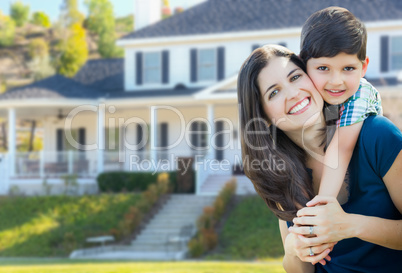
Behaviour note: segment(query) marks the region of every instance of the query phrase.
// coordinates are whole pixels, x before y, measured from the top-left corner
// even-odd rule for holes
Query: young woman
[[[238,79],[238,99],[242,106],[240,111],[242,151],[245,173],[253,183],[258,193],[280,220],[280,228],[285,250],[284,267],[287,272],[396,272],[402,268],[402,178],[402,133],[384,117],[377,116],[369,117],[363,124],[349,167],[349,174],[337,199],[333,198],[316,197],[305,207],[307,202],[317,194],[319,187],[326,143],[329,143],[332,126],[328,126],[338,116],[327,110],[321,97],[305,71],[304,64],[289,50],[281,46],[267,45],[254,51],[242,65]],[[292,220],[295,225],[288,229]]]

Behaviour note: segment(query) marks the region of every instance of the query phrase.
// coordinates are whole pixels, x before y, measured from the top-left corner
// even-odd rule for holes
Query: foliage
[[[134,29],[134,15],[131,14],[124,17],[115,18],[115,31],[118,32],[132,32]]]
[[[123,218],[125,213],[140,200],[140,196],[133,194],[121,194],[115,195],[103,194],[95,196],[47,196],[25,197],[4,197],[0,199],[0,217],[8,221],[0,221],[0,256],[65,256],[69,254],[72,247],[84,247],[85,238],[108,234],[110,229]]]
[[[10,9],[10,14],[11,18],[15,21],[16,25],[19,27],[23,26],[28,20],[29,16],[29,12],[30,8],[28,5],[24,5],[23,2],[19,1],[12,3]]]
[[[233,179],[225,184],[225,185],[218,195],[214,202],[213,206],[208,206],[204,208],[203,213],[199,218],[197,222],[197,227],[198,231],[196,236],[192,239],[190,241],[188,245],[190,254],[194,253],[198,256],[192,256],[197,257],[202,255],[207,251],[213,250],[216,246],[218,242],[218,236],[215,230],[216,225],[222,216],[231,198],[235,193],[236,189],[236,179]],[[201,249],[199,245],[201,241],[203,244],[203,253],[198,253]]]
[[[225,259],[263,259],[269,257],[279,257],[283,255],[283,248],[279,230],[278,221],[274,215],[267,207],[264,201],[258,196],[250,196],[243,199],[235,208],[231,213],[225,223],[219,238],[221,249],[218,253],[208,258],[214,259],[218,256]]]
[[[73,77],[78,70],[84,65],[86,61],[88,56],[88,52],[87,43],[85,39],[85,31],[80,24],[76,23],[71,26],[71,32],[65,44],[66,45],[61,45],[61,55],[59,59],[56,64],[57,72],[68,77]]]
[[[156,177],[153,173],[147,172],[133,173],[135,172],[109,172],[98,175],[97,180],[98,186],[101,192],[111,192],[134,191],[143,191],[147,189],[150,184],[155,183]],[[175,175],[174,171],[169,173],[164,173],[160,179],[165,180],[172,181],[167,183],[170,189],[170,183],[174,183]]]
[[[9,46],[13,44],[14,43],[15,31],[15,22],[8,16],[2,14],[1,9],[0,11],[0,46]]]
[[[19,132],[18,135],[19,139],[20,137],[20,142],[17,147],[17,151],[20,152],[26,152],[29,150],[30,134],[29,132]],[[36,137],[35,137],[33,141],[33,151],[41,151],[43,148],[43,142],[42,138]]]
[[[51,27],[51,22],[49,16],[45,13],[40,11],[36,11],[38,12],[33,13],[32,17],[31,22],[36,25],[41,26],[48,28]]]
[[[161,262],[155,261],[151,262],[127,261],[106,261],[101,259],[97,260],[65,259],[36,259],[28,258],[14,259],[2,260],[0,269],[0,273],[20,273],[24,272],[35,273],[64,273],[68,272],[81,273],[129,273],[133,272],[150,273],[177,273],[181,272],[192,273],[204,273],[208,272],[219,273],[285,273],[280,258],[269,262],[239,262],[193,261],[183,261],[177,262],[173,261]]]
[[[167,193],[169,189],[168,185],[169,181],[165,173],[158,174],[158,182],[148,185],[147,190],[142,193],[140,201],[137,203],[136,207],[130,207],[129,211],[125,214],[123,219],[118,223],[117,227],[111,229],[109,234],[113,234],[116,238],[120,239],[129,235],[140,225],[144,215],[148,212],[161,196]]]
[[[30,41],[28,50],[30,58],[33,59],[37,57],[42,58],[43,58],[49,55],[49,49],[48,45],[44,39],[42,38],[35,38]]]
[[[116,38],[115,31],[115,21],[113,13],[113,6],[109,0],[85,0],[85,4],[87,5],[89,12],[88,16],[87,23],[88,30],[98,36],[97,44],[99,53],[103,58],[122,57],[123,55],[123,49],[116,47],[115,42]]]
[[[78,188],[79,186],[77,180],[78,176],[75,174],[68,174],[61,177],[64,181],[64,194],[67,195],[77,195],[78,193]]]
[[[39,80],[46,78],[55,74],[55,70],[53,66],[51,64],[51,60],[49,56],[44,56],[46,57],[40,58],[36,57],[29,62],[28,61],[27,65],[31,72],[33,77],[36,81]]]
[[[61,8],[61,13],[60,17],[63,25],[70,28],[74,25],[79,24],[77,25],[82,25],[83,22],[85,17],[84,16],[79,10],[78,7],[78,1],[76,0],[63,0],[63,2]]]

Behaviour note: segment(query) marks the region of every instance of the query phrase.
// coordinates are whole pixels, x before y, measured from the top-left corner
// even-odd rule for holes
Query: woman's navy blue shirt
[[[341,205],[345,212],[369,216],[374,216],[387,219],[402,219],[402,215],[395,206],[382,179],[386,174],[401,150],[402,150],[402,134],[400,130],[386,118],[381,116],[370,116],[364,122],[349,165],[349,197],[347,203]],[[368,272],[372,273],[383,272],[402,272],[402,251],[394,250],[377,245],[355,238],[350,238],[338,242],[330,254],[332,260],[324,266],[320,264],[316,264],[316,272]]]

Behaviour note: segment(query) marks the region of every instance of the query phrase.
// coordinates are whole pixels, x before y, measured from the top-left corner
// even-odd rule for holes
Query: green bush
[[[2,14],[1,9],[0,11],[0,46],[9,46],[13,44],[14,43],[15,31],[15,22],[8,16]]]
[[[32,16],[31,22],[36,25],[41,26],[48,28],[51,26],[51,22],[49,16],[43,12],[39,11],[37,12],[35,12]]]
[[[28,20],[30,7],[28,5],[24,5],[23,2],[19,1],[12,3],[11,7],[10,8],[10,14],[11,18],[15,21],[16,25],[19,27],[23,26],[27,20]]]
[[[135,172],[109,172],[100,174],[97,178],[98,187],[101,192],[115,192],[130,191],[145,191],[149,185],[155,183],[159,174],[154,174],[147,172],[133,173]],[[169,178],[171,184],[174,184],[175,182],[176,172],[168,172]]]

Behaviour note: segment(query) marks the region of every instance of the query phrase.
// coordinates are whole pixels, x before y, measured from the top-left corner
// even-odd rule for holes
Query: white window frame
[[[397,35],[399,36],[390,36],[389,51],[389,65],[390,71],[401,71],[402,69],[402,46],[400,47],[398,47],[398,51],[395,52],[391,49],[393,49],[392,43],[394,38],[400,39],[402,45],[402,35]],[[401,58],[401,63],[398,63],[394,61],[396,56]]]
[[[143,73],[142,78],[143,76],[143,84],[149,84],[147,85],[157,84],[161,84],[162,82],[162,56],[161,52],[157,52],[153,51],[151,52],[144,52],[143,55],[143,68],[142,66]],[[157,54],[159,58],[159,60],[158,64],[152,65],[154,66],[148,67],[146,65],[146,56],[151,54]],[[151,70],[157,70],[159,71],[157,79],[150,80],[147,76],[147,72]]]
[[[218,63],[217,56],[217,49],[215,48],[202,48],[198,50],[197,63],[197,77],[198,81],[203,82],[205,82],[216,81],[217,77],[217,67]],[[210,63],[204,62],[204,64],[201,60],[201,53],[204,51],[209,51],[213,52],[214,56],[213,55],[214,63]],[[202,77],[201,73],[201,69],[202,67],[207,68],[207,67],[211,67],[212,71],[212,76],[209,78]]]

